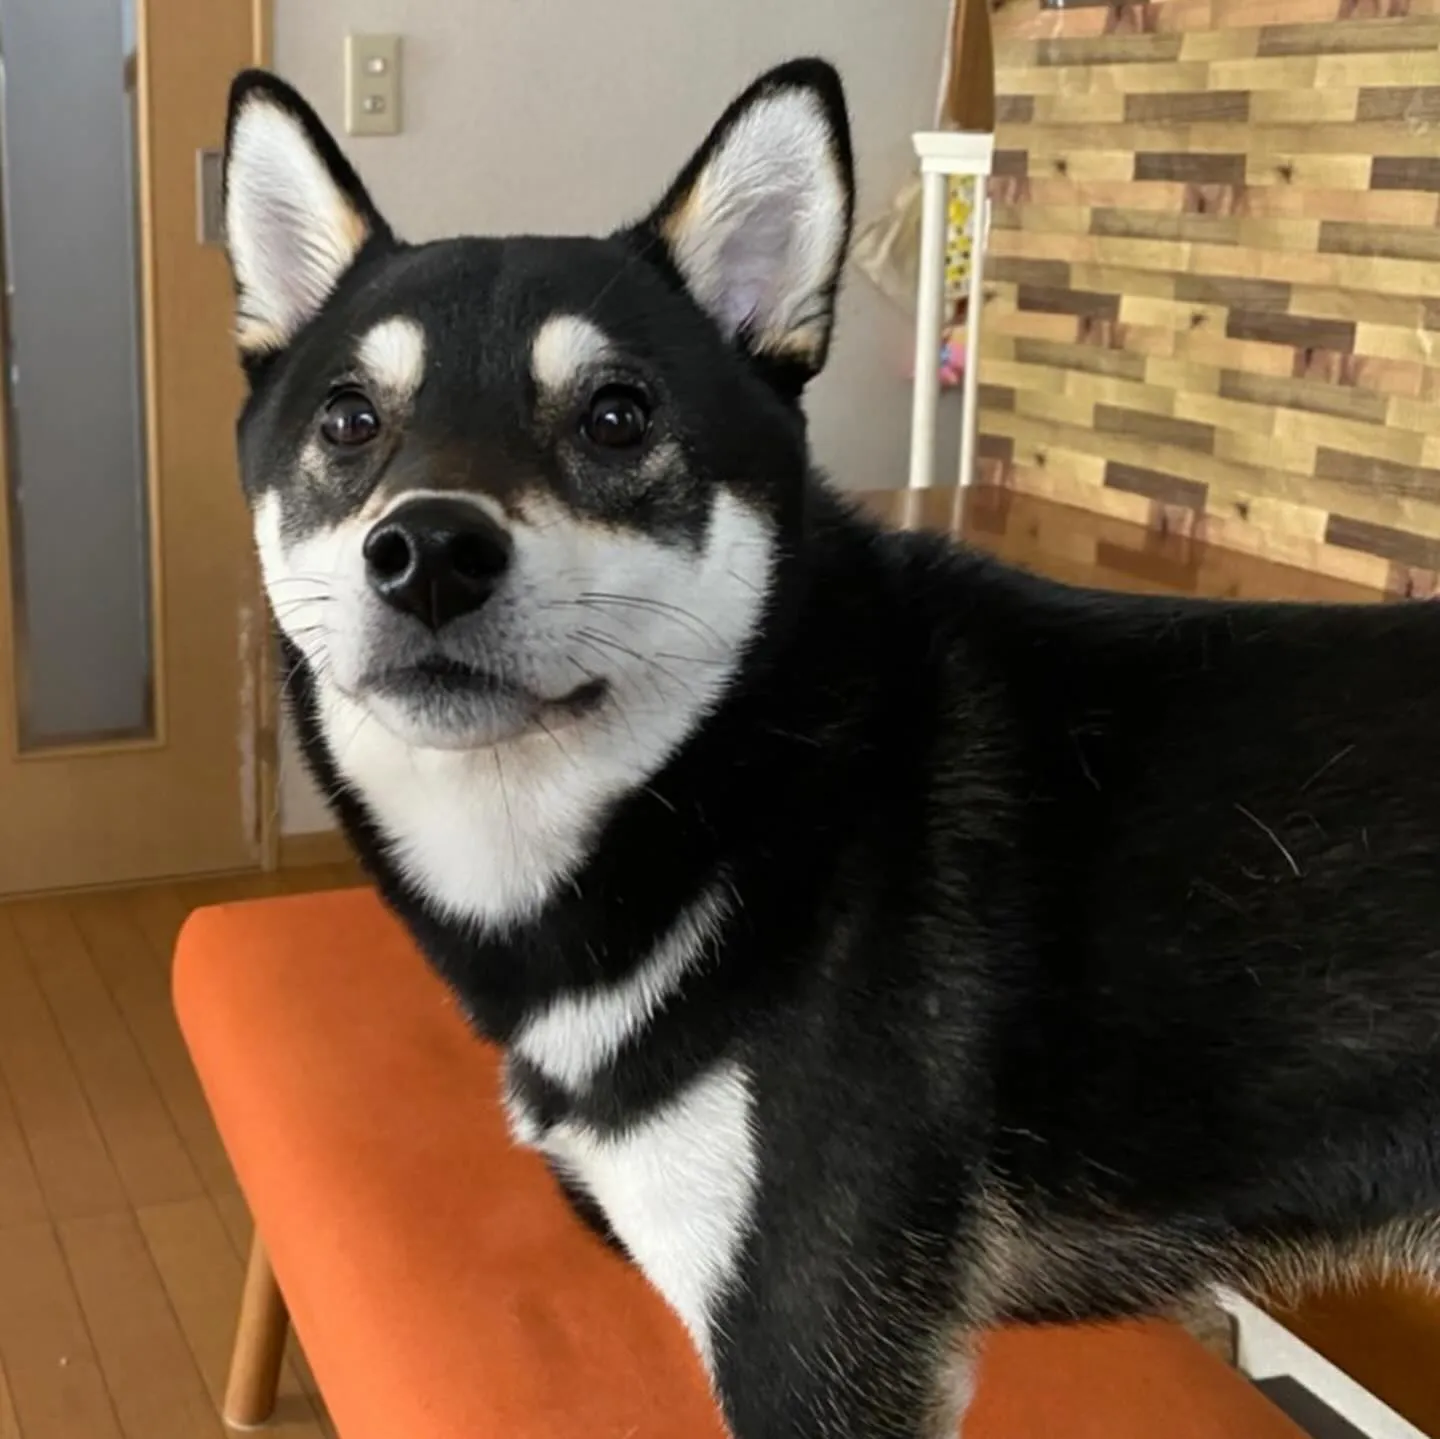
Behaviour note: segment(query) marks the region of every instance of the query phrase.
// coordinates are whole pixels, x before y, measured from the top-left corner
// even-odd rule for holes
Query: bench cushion
[[[538,1158],[511,1146],[498,1100],[498,1055],[469,1032],[448,995],[374,896],[359,890],[215,907],[192,915],[178,942],[174,980],[177,1011],[217,1122],[332,1416],[343,1439],[717,1439],[725,1433],[684,1332],[643,1278],[573,1220]],[[1179,1328],[1157,1323],[1000,1334],[989,1341],[966,1439],[1299,1439],[1299,1430]]]

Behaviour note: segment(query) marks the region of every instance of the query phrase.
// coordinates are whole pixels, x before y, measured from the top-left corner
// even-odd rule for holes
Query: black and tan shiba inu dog
[[[226,216],[249,398],[239,427],[244,478],[308,760],[379,886],[485,1035],[506,1047],[512,1126],[653,1281],[692,1333],[738,1439],[929,1439],[953,1431],[968,1392],[968,1338],[981,1326],[1150,1311],[1203,1286],[1384,1261],[1434,1271],[1440,1247],[1440,608],[1283,606],[1112,596],[1042,582],[930,537],[879,533],[810,467],[800,397],[825,360],[852,214],[852,166],[842,88],[828,65],[800,60],[765,75],[732,105],[650,216],[606,238],[397,239],[312,111],[277,79],[246,73],[231,96]]]

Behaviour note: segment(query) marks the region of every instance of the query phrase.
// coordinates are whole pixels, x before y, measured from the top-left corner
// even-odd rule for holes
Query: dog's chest
[[[515,1138],[544,1154],[561,1173],[593,1198],[632,1257],[685,1323],[707,1365],[711,1363],[710,1320],[716,1302],[735,1274],[752,1221],[758,1178],[749,1077],[741,1066],[729,1062],[717,1065],[660,1108],[621,1132],[603,1133],[573,1116],[550,1120],[521,1087],[512,1084],[507,1101]]]

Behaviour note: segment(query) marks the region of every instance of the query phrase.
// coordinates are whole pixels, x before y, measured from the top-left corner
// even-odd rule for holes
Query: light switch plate
[[[395,135],[401,129],[400,36],[393,34],[348,34],[345,39],[345,124],[347,133],[360,136]]]

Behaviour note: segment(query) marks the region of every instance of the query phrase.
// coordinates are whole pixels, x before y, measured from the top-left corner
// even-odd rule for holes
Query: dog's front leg
[[[714,1344],[715,1379],[734,1439],[956,1439],[972,1390],[972,1347],[957,1321],[953,1299],[932,1276],[840,1273],[827,1277],[808,1273],[756,1284],[728,1304]]]

